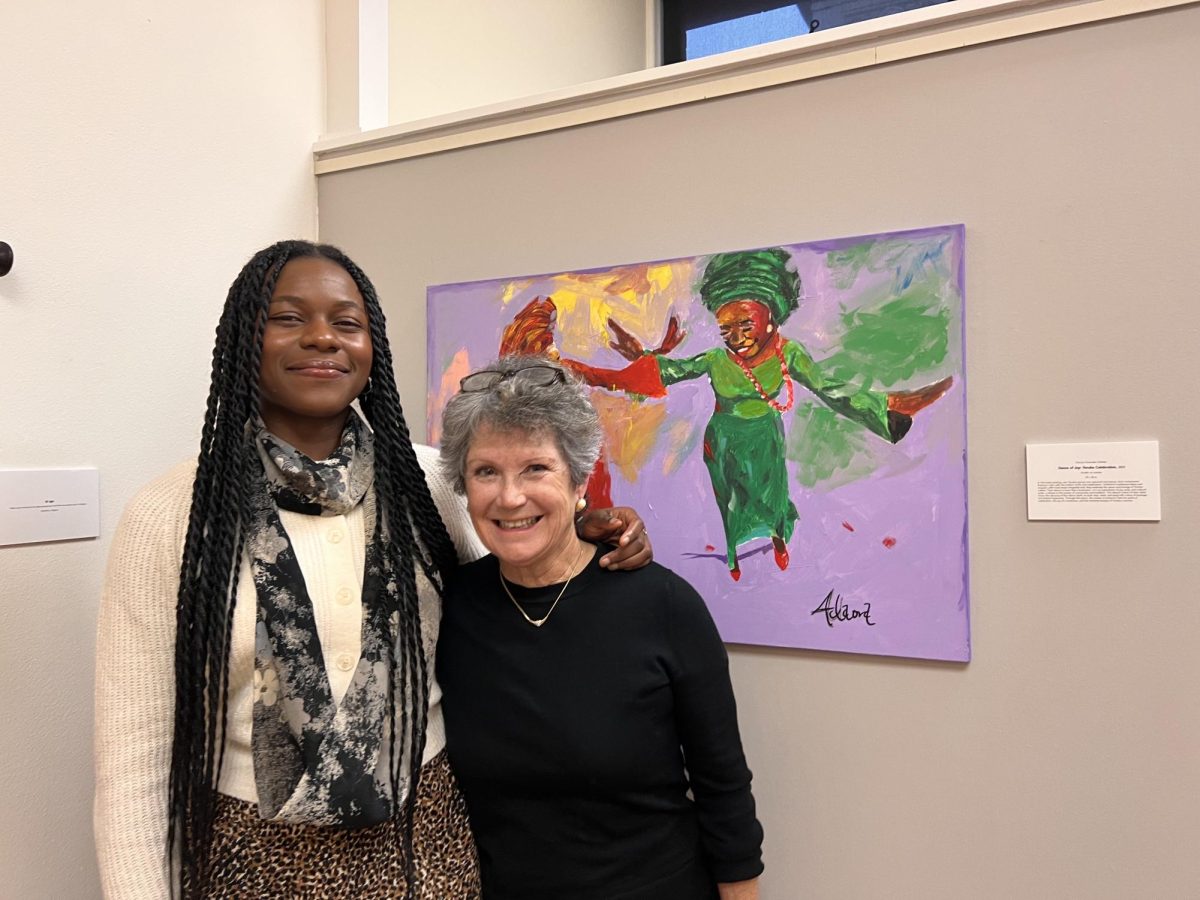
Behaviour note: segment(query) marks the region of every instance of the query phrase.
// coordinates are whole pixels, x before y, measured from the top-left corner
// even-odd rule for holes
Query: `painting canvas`
[[[594,502],[634,506],[646,519],[657,561],[683,575],[704,596],[725,642],[960,661],[969,660],[963,315],[964,227],[945,226],[574,271],[435,286],[428,289],[429,436],[437,443],[441,410],[464,376],[508,352],[550,354],[586,381],[605,428],[605,448],[588,490]]]

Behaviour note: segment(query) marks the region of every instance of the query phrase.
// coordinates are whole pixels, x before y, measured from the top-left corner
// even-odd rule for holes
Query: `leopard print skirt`
[[[373,900],[405,897],[405,868],[401,839],[394,820],[365,829],[344,830],[267,822],[258,817],[256,805],[218,794],[211,859],[213,866],[206,898],[217,900],[321,900],[334,897]],[[423,767],[417,794],[413,839],[415,872],[413,897],[419,900],[477,900],[481,896],[477,853],[469,827],[465,804],[444,751]]]

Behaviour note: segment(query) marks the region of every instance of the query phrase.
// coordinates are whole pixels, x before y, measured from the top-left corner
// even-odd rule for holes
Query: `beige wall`
[[[322,237],[344,245],[376,279],[388,308],[403,394],[418,435],[424,410],[424,290],[429,284],[576,268],[953,222],[967,224],[967,345],[973,661],[966,666],[796,651],[733,648],[733,669],[767,842],[766,898],[1200,897],[1200,690],[1200,575],[1195,361],[1200,335],[1194,259],[1200,215],[1200,78],[1200,7],[1193,6],[965,50],[589,126],[321,177],[318,187]],[[1024,518],[1024,442],[1152,437],[1162,440],[1163,520],[1160,524],[1030,523]]]
[[[400,123],[494,103],[642,69],[645,64],[646,0],[505,0],[501,3],[475,0],[390,0],[389,27],[389,93],[390,123]]]
[[[284,236],[314,236],[316,223],[310,144],[322,129],[322,8],[310,0],[222,0],[205,4],[41,1],[4,3],[0,31],[0,239],[14,245],[17,265],[0,283],[0,324],[6,345],[0,412],[0,467],[97,465],[101,476],[102,534],[98,540],[1,548],[0,662],[4,691],[0,752],[0,896],[25,900],[98,897],[91,831],[91,702],[95,616],[105,553],[121,507],[139,484],[196,450],[216,318],[227,287],[245,259],[258,247]]]

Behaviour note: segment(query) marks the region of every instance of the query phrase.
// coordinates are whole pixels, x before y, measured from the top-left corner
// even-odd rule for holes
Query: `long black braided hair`
[[[341,266],[355,282],[365,303],[374,357],[368,387],[357,399],[374,434],[376,507],[386,528],[382,551],[396,573],[399,592],[396,610],[399,626],[391,652],[391,783],[393,799],[399,797],[404,758],[408,760],[408,792],[403,804],[396,803],[410,892],[412,888],[412,819],[425,740],[429,679],[422,639],[415,562],[440,594],[457,561],[454,547],[435,506],[413,448],[396,387],[384,316],[373,286],[358,266],[333,246],[285,240],[254,254],[230,287],[216,333],[210,387],[180,573],[176,620],[174,729],[168,790],[169,820],[166,852],[172,875],[172,889],[187,898],[204,896],[208,879],[216,792],[222,760],[232,623],[252,485],[261,475],[245,450],[247,423],[259,416],[261,348],[269,303],[282,269],[292,258],[321,257]]]

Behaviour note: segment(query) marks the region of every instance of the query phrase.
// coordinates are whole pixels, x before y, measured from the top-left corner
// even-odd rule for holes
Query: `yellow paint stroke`
[[[431,419],[428,441],[431,445],[440,442],[441,428],[441,415],[433,417],[433,412],[443,410],[448,402],[458,391],[461,380],[472,371],[468,353],[465,348],[461,348],[455,354],[442,374],[436,393],[431,391],[427,400],[428,414]]]
[[[526,290],[533,282],[528,279],[518,279],[504,284],[501,290],[500,299],[501,303],[506,306],[514,300],[518,295]]]
[[[648,349],[657,347],[672,311],[686,317],[691,299],[693,267],[687,260],[667,263],[648,263],[614,267],[603,272],[583,273],[565,273],[547,278],[549,295],[557,310],[556,345],[566,357],[589,361],[610,356],[607,320],[612,318],[641,340]],[[507,282],[501,290],[501,302],[506,305],[529,289],[532,282],[526,279]],[[617,365],[618,361],[608,358],[608,364]]]
[[[634,402],[623,396],[616,396],[597,390],[592,392],[592,401],[596,408],[605,434],[605,451],[611,464],[617,468],[628,482],[635,483],[641,470],[645,467],[653,451],[659,431],[666,417],[666,404]]]

